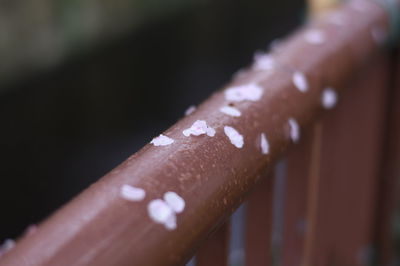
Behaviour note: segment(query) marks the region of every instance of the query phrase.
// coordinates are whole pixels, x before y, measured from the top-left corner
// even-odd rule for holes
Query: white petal
[[[206,134],[211,137],[215,136],[216,131],[214,131],[216,130],[210,127],[209,126],[206,130]]]
[[[335,90],[331,88],[327,88],[323,90],[322,95],[322,104],[325,109],[330,109],[334,107],[336,105],[338,98],[337,94]]]
[[[228,115],[235,117],[239,117],[241,116],[241,112],[237,109],[233,107],[229,106],[224,106],[220,108],[220,112],[221,112]]]
[[[294,118],[289,118],[288,122],[290,127],[290,136],[293,142],[296,143],[299,141],[300,137],[300,128],[297,122]]]
[[[140,201],[144,199],[146,194],[145,190],[125,184],[125,185],[122,186],[120,192],[121,197],[129,201]]]
[[[177,228],[176,216],[175,213],[170,216],[169,216],[167,220],[163,223],[166,229],[169,230],[173,230]]]
[[[302,92],[305,92],[309,90],[308,82],[305,75],[301,72],[299,71],[295,71],[292,78],[293,83],[298,90]]]
[[[164,194],[164,200],[176,213],[180,213],[184,210],[185,206],[185,202],[182,197],[180,197],[177,193],[169,191]]]
[[[263,89],[258,85],[253,83],[249,84],[243,85],[232,87],[231,87],[225,90],[225,96],[226,100],[231,101],[237,102],[244,101],[256,101],[260,100],[263,93]]]
[[[269,152],[269,143],[267,139],[265,134],[263,133],[261,133],[261,144],[260,142],[261,150],[262,154],[268,154]]]
[[[189,106],[187,110],[185,112],[186,117],[187,116],[191,114],[196,110],[196,106],[192,105],[193,106]]]
[[[166,146],[171,144],[175,141],[173,139],[166,136],[162,134],[159,135],[159,136],[153,139],[150,143],[154,145],[155,146]]]
[[[332,12],[327,15],[327,21],[332,24],[339,26],[344,26],[346,24],[345,19],[346,21],[346,17],[341,13],[337,12]]]
[[[322,44],[325,42],[326,38],[325,34],[323,31],[315,29],[311,30],[309,30],[305,33],[304,37],[307,42],[311,44],[318,45]]]
[[[234,146],[238,148],[242,148],[244,144],[243,136],[235,129],[234,128],[229,126],[225,126],[224,129],[225,134],[227,135],[230,141]]]
[[[7,239],[3,242],[4,243],[0,245],[0,257],[7,252],[14,248],[16,244],[14,240],[12,239]]]
[[[167,203],[160,199],[156,199],[151,201],[148,205],[148,212],[150,217],[154,222],[163,224],[169,219],[171,215],[175,215],[173,210],[172,209]]]
[[[274,68],[275,66],[275,61],[272,56],[268,54],[256,52],[254,56],[254,63],[253,68],[256,70],[270,70]]]
[[[202,120],[198,120],[194,122],[190,128],[183,130],[183,132],[181,133],[187,137],[191,135],[198,136],[203,134],[207,134],[209,136],[213,137],[215,134],[215,130],[207,125],[206,121]]]
[[[376,26],[371,29],[371,35],[376,44],[380,45],[384,44],[387,39],[388,35],[388,33],[383,29],[380,27]]]

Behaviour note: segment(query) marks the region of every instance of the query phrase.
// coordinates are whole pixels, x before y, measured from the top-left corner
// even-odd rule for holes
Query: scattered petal
[[[374,8],[374,7],[370,5],[369,1],[361,0],[359,1],[350,1],[350,4],[353,9],[360,12],[367,12],[372,9]]]
[[[239,117],[241,116],[241,112],[237,109],[233,107],[229,106],[224,106],[220,108],[220,111],[225,114],[235,117]]]
[[[131,201],[140,201],[144,199],[146,194],[145,190],[125,184],[125,185],[122,186],[120,190],[120,196],[126,200]]]
[[[187,137],[191,135],[198,136],[203,134],[207,134],[208,136],[213,137],[215,134],[215,130],[211,127],[207,126],[207,125],[206,121],[202,120],[198,120],[194,122],[190,128],[183,130],[183,135],[185,135]]]
[[[256,52],[254,56],[254,63],[253,68],[256,70],[270,70],[274,68],[275,64],[275,62],[272,56],[268,54],[257,52]]]
[[[180,213],[184,210],[185,206],[185,202],[177,193],[169,191],[164,194],[164,200],[160,199],[156,199],[151,201],[148,206],[148,212],[150,217],[154,222],[159,223],[164,225],[167,230],[172,230],[176,229],[177,225],[176,219],[176,214]]]
[[[12,239],[7,239],[2,243],[4,244],[0,245],[0,257],[7,252],[14,248],[16,244],[14,240]]]
[[[28,226],[25,230],[24,234],[27,236],[33,235],[37,230],[37,226],[36,224],[32,224]]]
[[[250,84],[242,85],[229,88],[225,90],[225,96],[226,100],[231,101],[238,102],[247,100],[250,101],[258,101],[261,97],[263,93],[263,89],[258,85],[253,83]]]
[[[272,40],[269,46],[270,50],[273,51],[279,52],[281,49],[282,40],[278,39],[274,39],[273,42]]]
[[[299,141],[300,137],[300,128],[296,120],[292,118],[289,118],[288,122],[290,127],[290,137],[293,142],[296,143]]]
[[[388,35],[388,33],[383,29],[380,27],[376,26],[371,29],[371,35],[376,44],[381,45],[385,43],[387,39]]]
[[[345,21],[346,18],[345,17],[342,13],[336,12],[332,12],[328,14],[326,18],[329,23],[339,26],[344,26],[346,24]]]
[[[303,73],[299,71],[295,71],[292,77],[292,81],[295,86],[299,91],[303,92],[303,93],[308,91],[309,87],[308,82],[306,77]]]
[[[236,79],[240,79],[246,75],[247,71],[246,69],[240,69],[238,70],[233,74],[233,78]]]
[[[169,191],[164,194],[164,201],[171,207],[173,211],[177,213],[181,213],[184,210],[185,206],[185,202],[182,197],[180,197],[177,193]]]
[[[175,141],[174,140],[162,134],[159,135],[159,136],[153,139],[150,143],[154,145],[155,146],[166,146],[171,144]]]
[[[215,130],[213,128],[209,127],[208,126],[206,134],[211,137],[213,137],[215,134]]]
[[[269,152],[269,143],[266,137],[265,133],[261,133],[261,144],[260,142],[261,150],[262,154],[268,154]]]
[[[165,222],[164,223],[165,228],[168,230],[173,230],[177,228],[176,215],[174,214],[170,216],[169,216]]]
[[[305,33],[304,37],[307,42],[311,44],[319,45],[324,43],[326,39],[325,33],[323,31],[315,29],[311,30],[309,30]]]
[[[334,107],[336,105],[338,98],[337,94],[335,90],[331,88],[325,88],[322,93],[322,104],[325,109],[330,109]]]
[[[188,107],[188,108],[185,112],[185,116],[187,116],[191,114],[196,110],[196,106],[192,105]]]
[[[234,128],[229,126],[225,126],[224,129],[225,134],[226,134],[230,141],[234,146],[238,148],[242,148],[244,144],[243,136],[235,129]]]
[[[148,212],[150,217],[153,221],[157,223],[164,224],[170,219],[171,219],[171,216],[175,216],[175,214],[173,210],[167,203],[160,199],[155,199],[150,202],[148,206]]]

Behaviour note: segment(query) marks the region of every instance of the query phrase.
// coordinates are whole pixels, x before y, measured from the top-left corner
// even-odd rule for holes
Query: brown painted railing
[[[399,81],[393,82],[399,64],[381,48],[389,35],[389,15],[378,2],[355,0],[339,7],[335,11],[316,18],[273,48],[269,54],[258,55],[254,65],[238,73],[230,84],[212,96],[192,113],[163,133],[167,138],[156,139],[90,187],[40,225],[34,233],[19,239],[15,247],[0,257],[0,265],[177,265],[185,263],[194,255],[197,265],[228,265],[230,226],[228,218],[246,198],[244,247],[246,265],[366,265],[368,250],[376,244],[381,251],[380,265],[388,265],[392,257],[388,247],[390,232],[388,228],[393,202],[395,177],[399,175],[399,109]],[[197,120],[205,120],[208,128],[203,125],[188,131]],[[317,120],[328,110],[323,120]],[[276,163],[280,160],[279,168],[274,170]]]

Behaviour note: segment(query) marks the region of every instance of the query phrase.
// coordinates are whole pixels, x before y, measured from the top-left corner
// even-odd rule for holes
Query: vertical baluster
[[[394,210],[399,205],[395,203],[399,201],[398,191],[400,171],[400,110],[400,59],[399,50],[397,50],[397,54],[393,54],[391,74],[391,82],[390,91],[388,95],[388,122],[385,139],[385,145],[383,155],[383,165],[380,183],[379,204],[376,216],[377,224],[376,236],[377,252],[377,259],[378,265],[383,266],[394,265],[394,230],[392,223],[394,218]]]
[[[283,246],[281,262],[283,266],[300,265],[304,255],[304,235],[308,224],[306,215],[307,207],[307,201],[309,177],[314,136],[312,129],[311,132],[307,132],[303,135],[301,143],[288,154],[287,159],[286,191],[285,195],[284,212]]]
[[[307,232],[305,241],[306,245],[305,256],[302,266],[319,265],[365,265],[369,262],[369,258],[373,236],[374,217],[377,197],[377,192],[385,119],[385,113],[388,64],[384,57],[372,63],[352,87],[345,92],[337,109],[324,119],[321,138],[319,170],[311,173],[310,182],[317,180],[314,175],[319,176],[317,186],[313,200],[309,202],[308,211],[309,223],[312,229]],[[310,207],[310,203],[315,205]]]
[[[245,246],[246,250],[245,257],[246,266],[266,266],[271,265],[271,239],[272,217],[273,179],[274,181],[272,174],[265,176],[256,186],[249,197],[246,210],[246,221]]]
[[[196,257],[196,266],[227,266],[228,264],[229,241],[230,237],[230,224],[231,223],[227,222],[215,232],[203,245],[197,252]]]

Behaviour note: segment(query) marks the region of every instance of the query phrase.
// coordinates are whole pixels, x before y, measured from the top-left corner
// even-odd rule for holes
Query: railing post
[[[386,57],[380,57],[358,78],[357,82],[342,95],[337,110],[329,115],[323,122],[322,142],[320,148],[320,178],[318,182],[317,197],[312,200],[319,206],[310,209],[310,226],[306,242],[310,250],[303,265],[349,265],[366,265],[373,255],[373,238],[375,219],[375,208],[377,203],[378,189],[385,123],[388,77],[388,62]]]
[[[196,266],[228,266],[229,251],[230,229],[230,224],[228,220],[213,234],[210,237],[199,249],[196,254]]]
[[[267,266],[272,265],[271,242],[272,216],[272,206],[274,174],[265,174],[259,183],[251,193],[247,202],[246,211],[245,249],[245,266]]]
[[[400,95],[400,60],[399,47],[392,53],[392,57],[390,61],[390,77],[389,92],[387,96],[388,100],[386,134],[384,140],[384,145],[382,155],[382,168],[379,181],[379,191],[376,218],[375,244],[377,248],[377,256],[376,261],[378,266],[387,266],[394,265],[396,259],[398,264],[399,255],[395,252],[395,232],[394,228],[395,212],[399,210],[399,202],[400,168]]]

